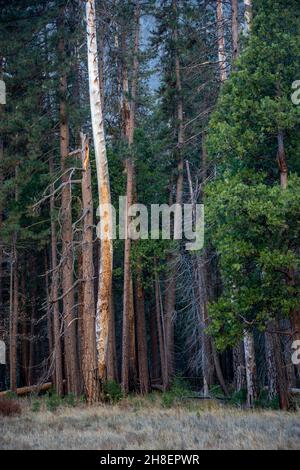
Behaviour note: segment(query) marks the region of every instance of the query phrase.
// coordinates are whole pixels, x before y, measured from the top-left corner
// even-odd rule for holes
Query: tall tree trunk
[[[247,390],[247,406],[252,409],[258,397],[256,368],[255,355],[254,340],[253,333],[245,330],[244,335],[244,341],[245,363],[246,372]]]
[[[1,238],[3,219],[3,207],[1,199],[0,201],[0,340],[4,340],[5,323],[4,318],[4,312],[3,291],[3,246]],[[4,180],[2,164],[3,166],[3,142],[0,134],[0,186],[1,188]],[[0,119],[1,117],[1,104],[0,106]]]
[[[134,179],[134,171],[133,150],[135,122],[135,117],[139,64],[139,56],[140,16],[141,13],[139,0],[135,9],[135,30],[133,56],[133,62],[131,92],[131,101],[128,100],[129,89],[126,59],[126,35],[124,30],[122,34],[122,47],[124,56],[123,63],[123,131],[128,147],[128,156],[126,160],[125,167],[127,175],[127,182],[126,193],[127,199],[126,222],[126,232],[124,252],[124,281],[123,304],[123,323],[122,346],[122,388],[124,393],[128,393],[130,380],[130,372],[135,375],[134,370],[135,364],[133,364],[135,356],[134,317],[134,309],[132,283],[131,258],[131,240],[128,230],[131,219],[129,213],[129,209],[133,203],[133,195],[135,186]],[[130,381],[134,381],[133,377]]]
[[[100,87],[97,42],[95,0],[87,0],[86,5],[87,33],[88,59],[89,83],[90,100],[93,134],[97,171],[98,193],[100,206],[106,209],[102,211],[100,220],[101,238],[99,261],[99,278],[98,297],[96,315],[96,338],[98,371],[99,377],[102,382],[106,381],[107,376],[108,360],[114,362],[114,357],[108,357],[108,344],[109,334],[115,334],[109,331],[111,324],[111,317],[113,313],[112,306],[112,272],[113,268],[112,217],[110,187],[109,175],[105,141],[104,124],[102,109]]]
[[[225,49],[225,37],[224,28],[223,5],[223,0],[217,0],[217,21],[218,43],[218,57],[220,73],[220,77],[221,83],[225,82],[227,78],[227,61]]]
[[[107,30],[105,21],[102,17],[101,28],[98,28],[98,35],[97,39],[98,43],[98,51],[99,73],[99,81],[101,101],[102,113],[104,113],[105,97],[105,79],[104,66],[105,38],[106,32]],[[105,13],[105,1],[99,0],[98,3],[96,1],[96,18],[99,14],[100,19]]]
[[[52,270],[51,287],[51,298],[53,321],[53,331],[54,365],[54,381],[56,393],[61,397],[63,394],[63,380],[62,357],[61,330],[58,297],[59,296],[58,279],[57,246],[56,226],[55,217],[55,207],[54,184],[52,184],[50,189],[51,193],[50,202],[51,226],[51,266]],[[51,153],[49,161],[49,170],[52,181],[53,180],[54,174],[54,165],[53,156]]]
[[[133,331],[130,325],[134,319],[132,292],[132,283],[131,260],[130,258],[131,254],[131,241],[127,231],[131,219],[128,216],[128,211],[133,202],[132,198],[133,190],[133,163],[131,159],[127,159],[126,165],[127,175],[127,184],[126,193],[127,197],[126,234],[124,254],[124,276],[123,309],[123,320],[122,343],[122,388],[124,393],[127,394],[129,390],[130,370],[130,352],[135,344],[134,337],[129,334]]]
[[[283,358],[281,342],[280,333],[280,326],[278,320],[275,324],[277,332],[273,335],[274,349],[276,367],[277,381],[277,388],[279,399],[280,405],[280,409],[284,410],[284,411],[288,410],[289,406],[289,400],[288,385],[287,380],[286,369]]]
[[[239,13],[238,6],[238,0],[231,0],[232,14],[232,36],[233,60],[234,60],[238,57],[240,52],[239,41],[239,28],[238,11]]]
[[[141,394],[147,394],[150,390],[149,377],[148,360],[147,341],[146,320],[145,316],[144,295],[142,284],[142,278],[141,267],[139,266],[137,267],[136,290],[136,313],[137,335],[138,362],[139,372],[139,382],[140,390]]]
[[[280,128],[277,135],[278,149],[277,159],[280,173],[280,186],[283,191],[287,189],[288,183],[288,167],[285,148],[283,131]],[[290,318],[292,330],[292,340],[300,340],[300,309],[298,308],[290,312]],[[295,286],[299,281],[295,272],[294,269],[290,269],[288,282],[290,286]],[[280,84],[277,84],[277,95],[280,96],[281,92],[280,88]],[[299,373],[300,371],[300,367],[297,366]]]
[[[67,392],[79,395],[80,389],[78,371],[77,343],[76,330],[76,321],[74,313],[74,305],[73,246],[72,211],[72,199],[70,175],[68,159],[69,155],[69,130],[67,106],[67,95],[68,89],[67,76],[65,71],[63,71],[60,78],[60,101],[59,105],[60,115],[60,144],[61,166],[63,177],[62,179],[64,184],[62,191],[61,203],[62,249],[62,279],[63,301],[64,336],[65,367],[67,386]],[[59,55],[63,63],[65,57],[64,22],[64,8],[62,8],[59,20]]]
[[[245,388],[246,384],[245,367],[245,362],[244,347],[243,343],[239,344],[233,348],[233,361],[234,377],[234,381],[235,391],[238,392]]]
[[[47,324],[48,349],[49,365],[50,365],[49,370],[51,374],[52,382],[54,378],[54,368],[52,363],[53,353],[53,325],[51,311],[51,297],[50,290],[49,277],[48,256],[47,249],[45,249],[44,257],[45,263],[44,261],[45,267],[45,279],[46,301]]]
[[[30,309],[31,313],[30,322],[30,330],[29,353],[29,385],[33,385],[35,377],[34,376],[35,359],[37,355],[37,340],[35,332],[36,328],[37,315],[36,308],[36,300],[37,294],[36,283],[37,275],[36,264],[36,260],[34,256],[30,256],[30,275],[31,281],[29,289],[30,295]]]
[[[82,164],[83,168],[82,181],[82,197],[84,218],[82,248],[82,262],[83,284],[83,338],[82,367],[85,393],[88,403],[93,403],[97,401],[99,397],[99,383],[97,375],[96,335],[95,326],[95,310],[94,287],[93,250],[93,206],[91,180],[91,171],[89,157],[89,146],[86,136],[82,135]]]
[[[202,304],[201,307],[201,318],[203,326],[202,337],[202,360],[203,386],[204,394],[208,396],[209,389],[213,382],[213,375],[215,370],[219,382],[225,395],[228,395],[228,392],[221,366],[220,359],[215,347],[214,339],[208,336],[205,329],[209,326],[208,303],[213,300],[214,296],[212,288],[212,267],[209,258],[209,251],[206,247],[201,257],[197,256],[197,267],[199,283],[199,297]],[[203,204],[205,201],[205,187],[207,175],[207,152],[205,142],[205,134],[202,137],[202,159],[201,163],[202,181],[202,187],[201,192]]]
[[[248,34],[251,28],[253,17],[252,4],[252,0],[244,0],[245,14],[244,12],[245,24],[245,30],[246,34]]]
[[[278,144],[278,162],[280,173],[280,185],[283,191],[287,188],[288,180],[288,169],[286,159],[284,140],[283,132],[279,130],[277,138]]]
[[[112,314],[110,318],[110,322],[108,342],[108,357],[111,358],[108,362],[107,367],[107,379],[110,380],[119,381],[118,365],[117,356],[116,341],[115,328],[115,320],[114,305],[112,301]]]
[[[274,347],[278,381],[278,391],[281,409],[285,410],[289,408],[288,381],[286,371],[286,367],[284,363],[284,356],[282,352],[281,343],[279,333],[281,329],[278,321],[276,325],[278,331],[274,337]],[[277,155],[280,174],[280,184],[282,191],[286,191],[288,184],[288,168],[285,149],[283,131],[279,128],[277,137],[278,147],[278,155]],[[300,327],[300,310],[291,312],[291,316],[292,333],[296,339],[297,337],[297,329],[299,332],[298,338],[300,336],[300,328],[298,330],[298,326]],[[291,269],[289,283],[294,285],[296,281],[294,271]],[[281,92],[279,82],[277,85],[277,95],[280,96]]]
[[[5,328],[4,321],[4,313],[3,290],[3,246],[1,238],[0,240],[0,339],[4,341],[4,332]],[[2,135],[0,135],[0,188],[2,185],[4,180],[3,167],[4,151],[4,147]],[[3,203],[0,197],[0,234],[2,230],[3,220]],[[0,80],[4,79],[3,78],[3,69],[2,65],[3,59],[0,55]],[[0,121],[4,113],[4,106],[0,103]]]
[[[10,388],[12,391],[16,391],[17,385],[17,344],[18,322],[18,297],[19,293],[18,272],[18,255],[16,245],[16,235],[14,235],[12,246],[12,259],[11,264],[10,287],[10,350],[9,348],[10,356]]]
[[[156,311],[154,307],[153,307],[150,314],[150,328],[151,350],[151,380],[155,380],[159,378],[159,361],[158,338],[158,331],[157,326]]]
[[[22,272],[21,283],[21,290],[22,296],[21,311],[22,312],[20,316],[21,323],[20,328],[21,326],[21,360],[22,382],[26,385],[28,385],[28,377],[29,355],[29,350],[28,329],[27,306],[26,299],[27,301],[26,294],[26,261]]]
[[[0,240],[0,339],[3,340],[4,338],[4,312],[3,291],[3,249],[2,240]],[[4,155],[3,140],[0,134],[0,186],[1,188],[4,180],[3,173],[3,161]],[[2,232],[3,218],[3,206],[1,198],[0,200],[0,233]],[[0,104],[0,118],[1,120],[2,107]],[[1,67],[0,69],[0,80],[1,78]],[[1,56],[0,58],[0,64],[1,62]]]
[[[268,399],[271,400],[275,398],[277,394],[277,376],[275,356],[274,343],[273,337],[274,333],[272,330],[274,330],[274,323],[270,322],[267,326],[268,330],[265,334],[265,356],[267,377],[268,391]]]
[[[197,293],[197,297],[198,307],[200,311],[199,316],[199,321],[202,327],[201,332],[201,361],[203,381],[203,392],[204,396],[209,396],[209,390],[212,384],[213,372],[214,367],[211,361],[212,357],[212,352],[211,341],[206,332],[206,328],[208,325],[207,300],[207,290],[205,274],[205,255],[195,254],[193,261],[193,268],[195,281],[195,289]],[[193,188],[189,162],[186,161],[188,179],[191,203],[193,207],[193,225],[195,222],[195,209],[196,199]],[[201,193],[203,199],[204,197],[204,192],[206,168],[206,155],[205,146],[203,142],[202,149],[202,159],[201,163],[202,175],[202,186]]]
[[[157,272],[155,274],[155,292],[156,312],[156,316],[158,333],[159,345],[160,359],[161,373],[163,385],[163,389],[166,390],[168,386],[168,376],[166,350],[166,344],[164,330],[164,322],[165,318],[162,311],[161,298],[160,291],[159,278]]]
[[[183,178],[184,162],[183,158],[184,132],[184,117],[180,61],[178,45],[179,38],[178,29],[178,19],[177,0],[172,0],[173,18],[173,33],[172,31],[174,45],[175,63],[176,90],[177,104],[176,116],[177,126],[177,147],[176,151],[177,163],[176,200],[177,207],[182,206],[183,198]],[[174,320],[176,309],[176,277],[177,271],[176,264],[178,253],[172,253],[169,258],[169,264],[170,268],[166,285],[165,303],[166,347],[168,378],[168,385],[169,387],[175,368],[174,343]],[[174,227],[174,233],[175,239],[178,227]],[[177,214],[175,214],[175,220],[178,219]]]

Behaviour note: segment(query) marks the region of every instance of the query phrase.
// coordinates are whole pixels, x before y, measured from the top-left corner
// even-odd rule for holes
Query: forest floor
[[[128,450],[136,449],[151,450],[191,450],[216,449],[300,449],[300,412],[288,413],[273,411],[248,411],[222,405],[218,403],[193,401],[166,409],[156,400],[132,398],[123,400],[116,405],[103,405],[92,407],[81,405],[74,407],[60,407],[54,411],[48,411],[44,401],[41,408],[29,400],[21,400],[22,414],[17,417],[0,418],[0,449],[12,449],[19,450],[34,449],[38,450],[49,449]]]

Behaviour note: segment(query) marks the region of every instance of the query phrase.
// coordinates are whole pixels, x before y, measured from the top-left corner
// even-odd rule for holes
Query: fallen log
[[[300,395],[300,389],[296,388],[291,388],[290,391],[291,394],[294,395]]]
[[[37,393],[47,391],[51,389],[52,388],[52,384],[53,383],[50,382],[39,385],[29,386],[18,388],[17,388],[15,392],[17,396],[23,396],[32,393]],[[8,395],[14,392],[10,391],[12,390],[8,390],[0,392],[0,398]]]

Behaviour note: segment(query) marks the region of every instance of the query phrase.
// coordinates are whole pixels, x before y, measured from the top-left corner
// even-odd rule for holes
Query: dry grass
[[[268,411],[249,412],[225,407],[212,403],[195,402],[169,409],[164,408],[155,400],[128,399],[115,406],[100,406],[88,408],[84,406],[73,408],[61,408],[53,413],[44,409],[40,412],[31,412],[30,403],[22,402],[23,413],[21,417],[1,418],[0,423],[0,449],[79,449],[110,450],[114,449],[129,450],[133,449],[156,450],[249,449],[300,449],[300,413],[287,413]]]
[[[18,401],[9,399],[0,399],[0,416],[13,416],[20,415],[21,413],[21,407]]]

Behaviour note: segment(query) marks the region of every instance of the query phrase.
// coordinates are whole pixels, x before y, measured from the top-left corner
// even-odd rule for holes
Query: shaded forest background
[[[251,408],[263,395],[268,403],[286,409],[292,406],[292,394],[299,384],[299,367],[292,364],[292,342],[300,338],[299,281],[300,215],[300,108],[291,101],[292,84],[300,78],[300,6],[298,0],[193,0],[137,1],[99,0],[95,2],[22,0],[18,2],[1,2],[0,31],[0,78],[6,83],[7,103],[0,106],[0,337],[7,346],[7,367],[0,365],[2,390],[52,383],[58,394],[85,395],[89,402],[100,400],[106,387],[121,387],[123,393],[148,393],[154,388],[168,390],[177,376],[189,378],[206,397],[217,387],[224,396],[239,394]],[[115,241],[108,247],[96,238],[97,206],[109,193],[116,208],[119,196],[126,195],[130,201],[146,204],[201,203],[205,205],[205,247],[198,252],[186,251],[184,242],[163,240]],[[99,92],[97,121],[90,108],[93,101],[88,54],[97,59]],[[106,150],[109,173],[100,179],[98,161],[98,150]],[[96,23],[96,36],[87,27],[86,6]],[[105,143],[95,140],[95,129],[105,129]],[[97,38],[97,50],[91,50]]]

